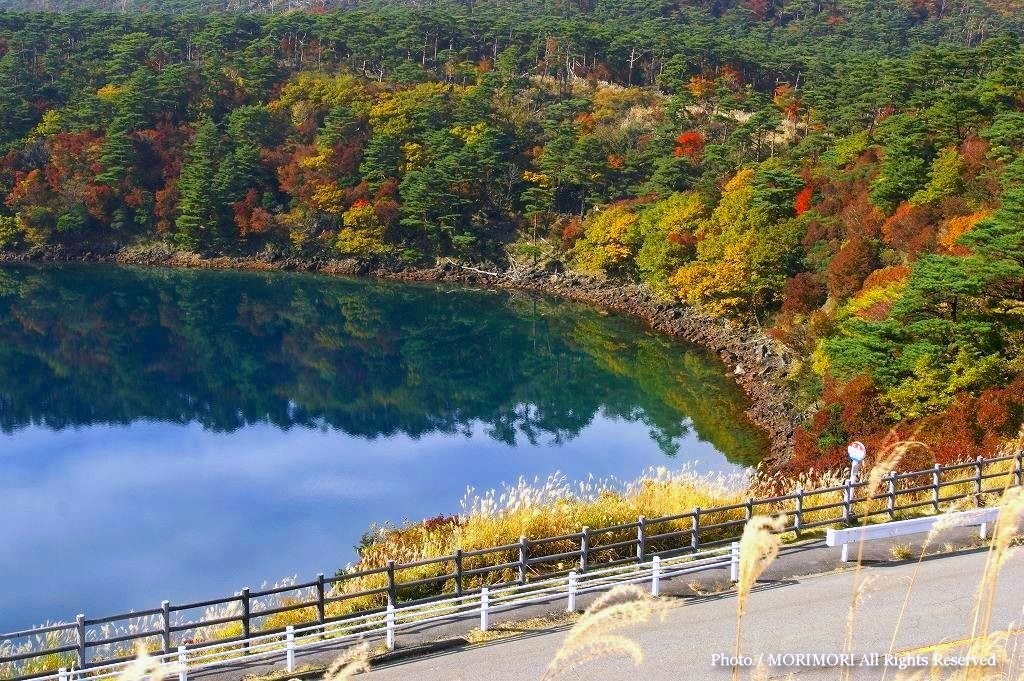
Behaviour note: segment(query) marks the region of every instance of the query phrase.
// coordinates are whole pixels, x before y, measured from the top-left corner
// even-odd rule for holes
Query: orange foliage
[[[814,191],[813,187],[809,184],[808,184],[799,191],[794,198],[794,210],[796,215],[798,216],[806,212],[810,207],[812,202]]]
[[[676,139],[676,146],[673,153],[677,157],[685,157],[692,160],[698,159],[703,152],[705,141],[704,136],[699,132],[691,130],[681,133]]]
[[[723,65],[720,70],[720,78],[730,87],[735,89],[742,85],[742,80],[739,71],[730,65]]]
[[[587,134],[591,133],[595,126],[596,121],[592,115],[588,113],[583,113],[576,116],[574,122],[581,127],[582,131]]]
[[[944,249],[953,254],[960,255],[965,255],[969,252],[967,248],[956,244],[957,240],[963,235],[968,232],[981,220],[988,216],[992,211],[980,211],[973,214],[953,217],[943,223],[943,228],[939,236],[938,242]]]
[[[703,99],[709,97],[714,93],[715,87],[714,80],[701,75],[691,77],[687,87],[691,95],[696,99]]]
[[[610,154],[607,159],[608,165],[610,169],[617,170],[622,170],[625,166],[625,161],[624,157],[618,154]]]
[[[905,281],[909,278],[910,268],[906,266],[890,266],[877,269],[871,273],[864,282],[861,291],[866,291],[870,289],[886,286],[893,283]]]

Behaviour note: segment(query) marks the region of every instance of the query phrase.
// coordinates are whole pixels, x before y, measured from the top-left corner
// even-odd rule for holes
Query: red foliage
[[[884,242],[891,247],[906,253],[912,260],[923,251],[934,249],[936,230],[933,224],[935,218],[933,209],[927,206],[914,206],[908,203],[902,203],[897,208],[893,215],[884,222],[881,229]]]
[[[812,202],[814,191],[813,187],[809,184],[808,184],[797,193],[794,199],[794,211],[797,216],[801,215],[807,211],[810,207]]]
[[[256,189],[250,189],[247,193],[245,199],[233,204],[234,221],[240,237],[244,237],[253,234],[260,234],[269,231],[273,225],[273,216],[258,205],[260,194]]]
[[[577,217],[571,217],[562,232],[562,239],[564,244],[567,248],[572,246],[578,238],[582,235],[584,230],[582,220]]]
[[[772,6],[771,0],[747,0],[748,7],[758,20],[763,20],[767,18],[771,12]]]
[[[866,190],[848,199],[840,212],[840,216],[844,227],[847,238],[875,238],[880,235],[880,230],[883,220],[883,216],[871,202]]]
[[[676,146],[673,153],[677,157],[685,157],[691,160],[695,160],[699,159],[703,152],[705,143],[705,137],[699,132],[691,130],[681,133],[676,139]]]
[[[819,275],[811,272],[801,272],[786,281],[782,292],[783,301],[781,310],[785,314],[803,314],[808,313],[818,308],[825,302],[827,294],[825,286]]]
[[[845,244],[830,262],[827,269],[827,279],[829,294],[838,299],[843,299],[858,291],[869,274],[876,268],[876,250],[865,238],[855,237]]]
[[[176,185],[176,180],[170,180],[163,190],[158,190],[155,194],[155,200],[154,213],[157,218],[156,224],[157,232],[162,234],[170,232],[173,228],[176,215],[179,196]]]

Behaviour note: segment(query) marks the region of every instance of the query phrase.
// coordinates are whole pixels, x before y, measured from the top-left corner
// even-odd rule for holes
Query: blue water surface
[[[304,580],[353,561],[360,536],[372,523],[397,522],[459,512],[467,487],[484,490],[524,477],[634,477],[653,465],[728,472],[756,462],[764,448],[763,436],[743,416],[743,397],[714,357],[587,307],[525,295],[298,275],[152,270],[98,266],[0,268],[0,585],[0,633],[85,613],[90,617],[220,596],[295,575]]]

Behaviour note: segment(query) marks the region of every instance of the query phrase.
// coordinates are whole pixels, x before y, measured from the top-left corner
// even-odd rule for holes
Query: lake
[[[481,491],[535,476],[633,478],[653,465],[725,472],[756,463],[766,447],[762,434],[745,419],[743,395],[714,355],[652,333],[632,321],[583,306],[533,295],[278,273],[221,272],[68,265],[0,268],[0,585],[0,633],[84,613],[91,617],[221,596],[296,575],[303,580],[338,569],[356,557],[353,547],[371,524],[457,513],[468,486]]]

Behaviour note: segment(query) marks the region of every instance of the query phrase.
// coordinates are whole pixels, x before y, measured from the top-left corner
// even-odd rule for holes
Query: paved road
[[[842,653],[846,622],[855,579],[871,579],[855,625],[855,653],[888,652],[890,641],[915,564],[896,564],[865,567],[858,577],[853,571],[812,576],[764,586],[752,596],[744,623],[743,652],[756,658],[760,653]],[[732,652],[736,603],[732,595],[698,602],[677,603],[671,608],[664,623],[643,625],[629,632],[646,650],[646,659],[638,669],[624,659],[596,660],[559,678],[595,681],[665,679],[688,681],[730,679],[730,668],[711,666],[711,654]],[[941,642],[960,640],[968,630],[975,591],[985,565],[986,553],[978,552],[923,561],[896,642],[896,652],[920,649],[923,656],[931,655],[925,647]],[[395,663],[359,677],[374,681],[462,680],[515,681],[539,679],[565,637],[564,629],[527,635],[519,639]],[[1024,555],[1009,560],[1000,577],[992,628],[1018,628],[1024,604]],[[835,679],[841,677],[836,668],[774,668],[770,678]],[[880,668],[854,667],[851,679],[880,679]],[[751,671],[745,671],[740,678],[751,679]]]

